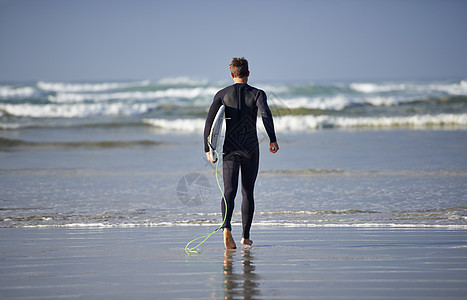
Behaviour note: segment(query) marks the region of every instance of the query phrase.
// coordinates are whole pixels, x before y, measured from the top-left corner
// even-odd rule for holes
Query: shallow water
[[[261,168],[256,187],[256,224],[296,226],[445,226],[466,228],[467,224],[467,131],[426,130],[354,131],[324,130],[310,133],[279,134],[280,152],[274,155],[268,152],[266,142],[261,143]],[[136,226],[199,225],[216,226],[220,221],[219,209],[221,197],[215,177],[215,166],[205,160],[199,136],[183,134],[171,135],[136,130],[142,139],[152,138],[157,144],[106,147],[98,145],[75,146],[59,145],[14,147],[12,151],[0,152],[1,165],[1,194],[0,227],[46,226]],[[240,217],[234,215],[234,225],[239,225]],[[19,135],[33,135],[26,130]],[[41,129],[37,129],[36,137],[42,134]]]
[[[0,83],[0,227],[37,227],[46,226],[101,227],[219,225],[221,196],[216,179],[215,166],[206,161],[202,143],[202,133],[206,112],[216,91],[230,83],[216,83],[179,78],[156,81],[110,82],[58,82]],[[459,79],[441,81],[357,82],[252,84],[265,90],[274,116],[280,151],[273,155],[268,152],[268,142],[260,121],[258,125],[261,150],[261,168],[256,187],[256,214],[254,222],[262,225],[311,226],[467,226],[467,81]],[[239,225],[239,216],[234,215],[234,225]]]

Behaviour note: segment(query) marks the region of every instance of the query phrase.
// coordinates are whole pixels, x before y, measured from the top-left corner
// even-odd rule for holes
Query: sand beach
[[[33,229],[17,228],[1,229],[0,295],[2,299],[465,299],[467,292],[467,234],[465,230],[426,228],[324,228],[256,227],[253,231],[255,242],[253,247],[240,247],[235,250],[224,250],[220,231],[201,247],[197,255],[185,255],[185,242],[209,229],[202,226],[178,227],[79,229]]]

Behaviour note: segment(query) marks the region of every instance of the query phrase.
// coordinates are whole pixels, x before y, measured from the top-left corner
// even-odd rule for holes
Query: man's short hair
[[[241,78],[246,77],[249,75],[248,62],[244,57],[240,58],[233,58],[232,61],[229,66],[230,66],[231,73],[236,77]]]

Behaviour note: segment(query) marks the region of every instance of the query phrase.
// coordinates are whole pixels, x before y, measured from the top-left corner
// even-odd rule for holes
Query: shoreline
[[[257,222],[252,224],[257,227],[261,227],[266,229],[271,228],[360,228],[403,229],[424,229],[467,230],[467,225],[459,224],[422,224],[386,223],[382,224],[374,223],[363,223],[359,224],[355,223],[347,223],[339,224],[335,223],[323,224],[317,224],[313,223],[305,224],[290,223],[284,222]],[[75,224],[63,224],[31,225],[8,227],[0,227],[0,229],[68,229],[121,229],[144,228],[163,228],[210,227],[214,228],[216,225],[215,223],[195,224],[177,224],[149,223],[133,224],[129,223],[125,224],[85,223],[77,223]],[[242,227],[241,223],[237,222],[232,222],[232,226],[237,227]]]

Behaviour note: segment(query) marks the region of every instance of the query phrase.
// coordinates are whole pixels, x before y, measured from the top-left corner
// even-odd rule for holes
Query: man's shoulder
[[[256,95],[260,95],[265,96],[266,94],[263,90],[256,87],[255,86],[247,85],[248,86],[248,90],[252,93],[254,93]]]
[[[234,88],[234,85],[231,85],[227,86],[218,91],[215,96],[217,99],[217,97],[225,95],[228,91]]]

